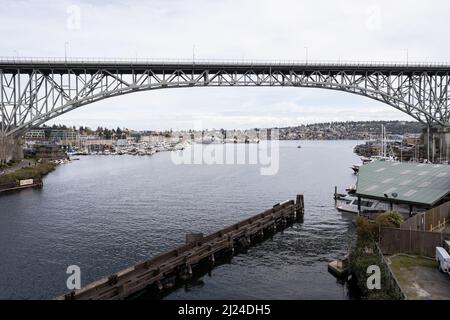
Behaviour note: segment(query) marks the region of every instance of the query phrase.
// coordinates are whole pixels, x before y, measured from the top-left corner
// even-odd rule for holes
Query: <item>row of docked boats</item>
[[[67,156],[82,155],[122,155],[145,156],[150,156],[155,154],[159,152],[168,151],[177,151],[184,150],[188,146],[189,142],[184,142],[182,143],[161,143],[153,144],[145,143],[133,144],[122,146],[116,146],[109,149],[99,150],[90,150],[87,148],[80,150],[72,150],[71,152],[67,152]]]

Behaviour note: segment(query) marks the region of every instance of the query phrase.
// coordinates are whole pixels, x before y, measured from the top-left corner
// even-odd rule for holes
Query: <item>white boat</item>
[[[361,167],[362,166],[369,163],[376,161],[396,161],[398,160],[391,156],[383,156],[379,155],[377,156],[373,156],[369,158],[363,157],[365,158],[361,158],[361,159],[363,163],[361,164],[355,164],[350,167],[354,172],[354,174],[358,174]]]
[[[212,136],[206,136],[202,138],[201,143],[204,144],[210,144],[214,142],[215,140],[216,139]]]
[[[369,157],[362,157],[360,158],[363,164],[363,165],[369,163],[373,161],[373,159]]]
[[[369,162],[378,161],[398,161],[392,156],[384,156],[378,155],[380,156],[372,156],[370,159],[372,160]]]
[[[358,174],[361,166],[370,163],[374,161],[397,161],[391,147],[391,154],[387,156],[386,137],[386,131],[384,125],[382,125],[381,128],[382,137],[381,140],[381,147],[380,154],[375,156],[367,157],[361,157],[362,165],[360,164],[355,164],[350,167],[354,172],[354,174]]]
[[[361,199],[361,214],[379,213],[391,211],[390,203],[376,200],[365,199]],[[353,196],[346,196],[340,198],[337,203],[336,208],[338,211],[358,214],[358,198]],[[410,209],[408,205],[397,204],[393,204],[392,211],[396,211],[400,213],[405,216],[408,216],[410,212],[409,211]],[[410,213],[413,215],[423,212],[426,210],[413,208],[415,209]]]
[[[348,197],[343,197],[339,202],[336,207],[337,210],[342,212],[346,212],[358,214],[358,198],[350,196],[346,196]],[[376,207],[379,201],[367,200],[365,200],[361,199],[361,211],[362,213],[366,213],[371,212],[369,213],[381,212],[385,210],[376,209]]]

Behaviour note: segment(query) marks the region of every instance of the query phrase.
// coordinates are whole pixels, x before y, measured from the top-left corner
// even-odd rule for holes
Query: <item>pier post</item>
[[[304,214],[304,198],[303,194],[298,194],[296,198],[296,220],[299,222],[303,222]]]

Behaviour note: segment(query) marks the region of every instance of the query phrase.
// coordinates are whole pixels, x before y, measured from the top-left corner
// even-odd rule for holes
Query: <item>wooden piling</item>
[[[304,198],[303,194],[298,194],[296,198],[296,221],[299,222],[303,222],[304,214]]]
[[[222,254],[234,254],[246,249],[251,245],[280,230],[284,229],[295,221],[303,223],[304,209],[304,200],[303,195],[297,195],[296,201],[292,200],[279,203],[272,208],[219,231],[206,236],[202,234],[190,234],[186,236],[186,244],[182,245],[167,252],[160,254],[149,260],[140,263],[90,284],[85,287],[56,298],[60,300],[79,300],[124,299],[151,286],[161,291],[172,288],[175,284],[176,279],[187,280],[192,276],[193,270],[199,264],[206,261],[213,267],[218,256]]]

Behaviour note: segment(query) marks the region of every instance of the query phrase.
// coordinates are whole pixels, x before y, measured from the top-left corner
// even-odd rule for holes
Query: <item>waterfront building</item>
[[[421,142],[421,133],[417,134],[407,133],[409,134],[405,134],[403,138],[403,142],[407,144],[413,145],[420,144]]]
[[[48,144],[50,145],[39,145],[35,146],[34,151],[34,156],[38,158],[49,159],[61,159],[66,157],[66,153],[64,151],[60,146],[56,145],[52,145]]]
[[[117,140],[116,141],[116,147],[124,147],[129,145],[128,140],[126,139],[119,139]]]
[[[73,130],[69,129],[52,129],[49,136],[50,140],[60,143],[65,144],[71,144],[77,142],[79,136],[77,132]]]
[[[410,213],[415,209],[430,209],[450,201],[450,165],[440,164],[410,163],[405,163],[390,161],[374,161],[374,162],[361,166],[359,172],[355,195],[358,197],[359,204],[362,199],[371,199],[385,202],[389,204],[392,210],[393,204],[409,206]]]
[[[25,139],[28,140],[42,140],[46,138],[45,131],[46,130],[40,129],[35,129],[28,131],[25,135]]]

